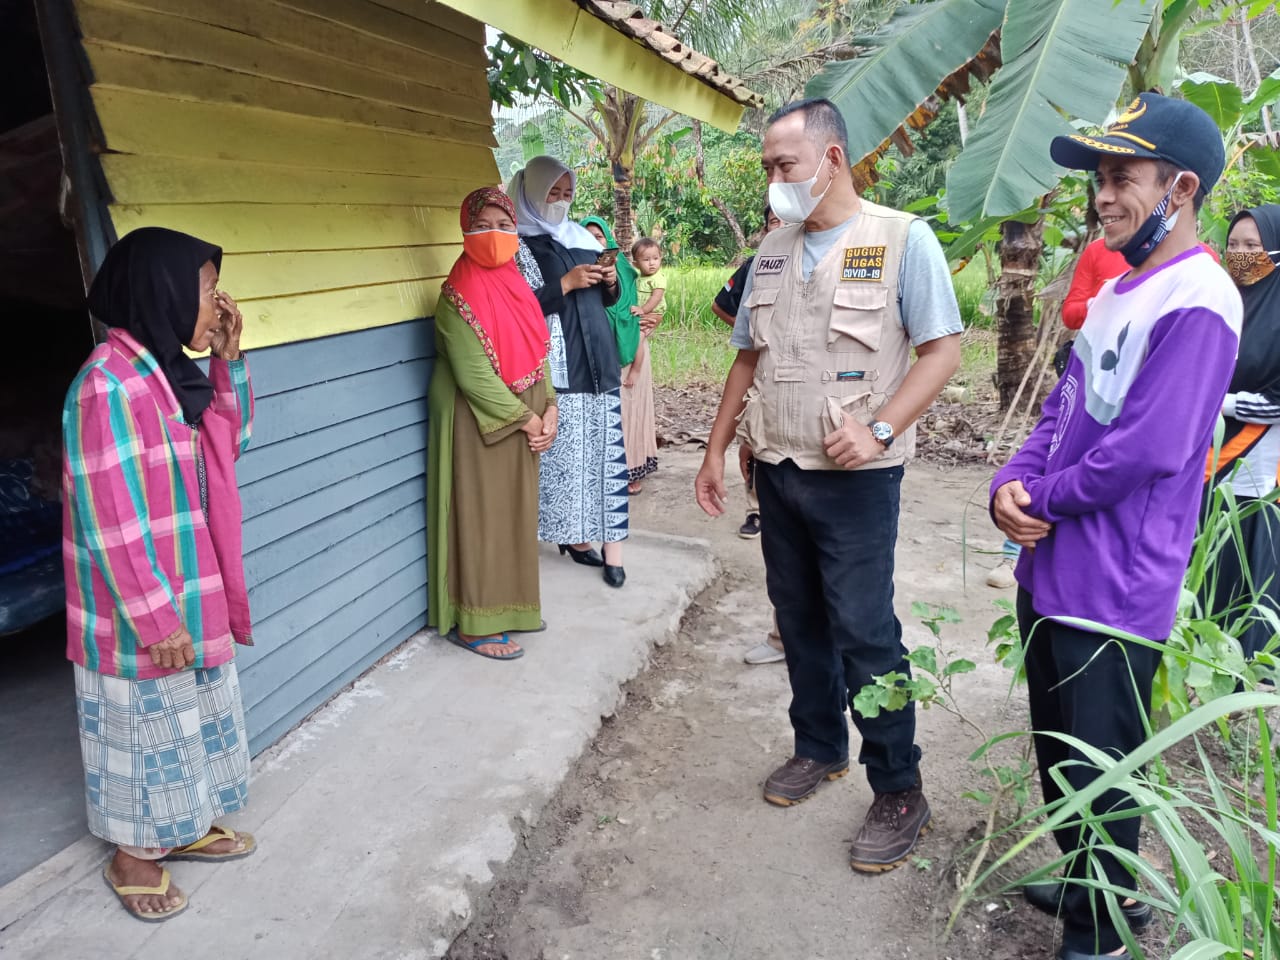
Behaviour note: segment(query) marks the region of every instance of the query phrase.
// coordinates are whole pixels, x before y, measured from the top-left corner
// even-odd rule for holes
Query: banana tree
[[[875,162],[892,143],[910,153],[908,128],[921,129],[936,116],[943,100],[965,97],[972,80],[991,81],[985,104],[946,180],[950,221],[1002,222],[1002,269],[998,289],[998,386],[1003,407],[1010,404],[1035,349],[1032,300],[1043,221],[1025,224],[1025,211],[1053,188],[1063,172],[1049,159],[1048,144],[1055,135],[1073,132],[1072,119],[1101,125],[1119,98],[1139,50],[1146,44],[1148,63],[1164,70],[1179,27],[1198,0],[936,0],[903,6],[877,34],[863,41],[870,50],[853,61],[828,65],[807,87],[809,95],[830,97],[849,120],[855,174],[873,181]]]
[[[1228,225],[1237,210],[1261,202],[1269,202],[1280,190],[1280,137],[1269,128],[1268,109],[1280,99],[1280,68],[1268,76],[1257,78],[1249,94],[1233,81],[1205,72],[1191,73],[1178,85],[1183,96],[1203,109],[1214,119],[1225,137],[1227,168],[1223,181],[1213,193],[1201,216],[1201,227],[1205,238],[1219,245],[1225,244]]]

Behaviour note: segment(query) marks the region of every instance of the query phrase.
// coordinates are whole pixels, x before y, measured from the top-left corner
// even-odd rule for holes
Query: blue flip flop
[[[506,652],[500,655],[482,652],[479,648],[486,645],[514,645],[506,633],[502,634],[500,638],[478,638],[472,641],[464,641],[455,628],[446,633],[445,638],[452,643],[488,659],[503,660],[514,660],[524,656],[524,650],[517,648]]]

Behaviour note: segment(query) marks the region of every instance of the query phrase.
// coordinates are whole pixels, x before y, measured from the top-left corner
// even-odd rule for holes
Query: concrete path
[[[575,565],[543,547],[543,593],[548,632],[523,638],[528,655],[513,664],[487,661],[424,633],[409,641],[254,763],[250,806],[227,823],[256,833],[262,848],[249,860],[221,865],[178,863],[169,868],[192,902],[184,916],[161,924],[145,925],[126,915],[100,877],[108,847],[89,837],[0,889],[0,958],[175,958],[190,960],[355,958],[409,960],[440,957],[471,916],[473,898],[489,884],[606,716],[618,706],[621,684],[642,670],[652,646],[672,636],[691,599],[710,583],[717,572],[709,547],[701,541],[637,534],[626,546],[627,585],[620,591],[604,586],[597,571]]]

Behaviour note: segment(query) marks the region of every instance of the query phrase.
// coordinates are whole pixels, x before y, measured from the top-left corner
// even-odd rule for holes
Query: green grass
[[[961,342],[961,367],[950,382],[969,388],[971,398],[980,398],[995,388],[991,378],[997,364],[997,350],[994,330],[967,326]]]
[[[667,387],[680,387],[695,383],[722,384],[736,352],[729,346],[730,328],[712,313],[711,305],[717,292],[732,273],[731,268],[693,267],[667,269],[672,285],[666,296],[668,308],[664,322],[651,342],[655,384]]]
[[[666,387],[681,387],[696,383],[722,384],[736,352],[729,345],[730,328],[712,313],[711,306],[716,294],[733,271],[728,267],[699,267],[667,267],[672,287],[667,293],[668,308],[665,321],[652,342],[655,384]],[[965,330],[989,330],[993,327],[985,267],[975,260],[953,278]],[[966,345],[962,380],[971,385],[989,376],[994,364],[994,343],[987,338],[976,337]]]
[[[953,276],[953,284],[965,329],[991,329],[994,325],[994,307],[988,284],[986,268],[983,262],[975,258],[962,270]]]

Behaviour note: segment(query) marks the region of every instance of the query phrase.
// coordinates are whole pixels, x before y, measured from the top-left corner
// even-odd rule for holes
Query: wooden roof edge
[[[575,0],[582,9],[645,46],[683,71],[745,107],[758,109],[764,106],[764,97],[749,89],[742,80],[726,72],[715,60],[693,49],[671,33],[662,23],[648,18],[640,7],[625,0]]]

